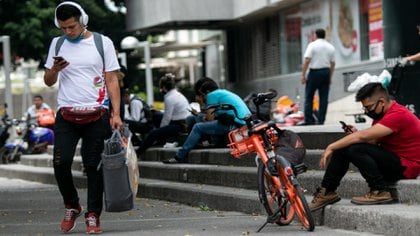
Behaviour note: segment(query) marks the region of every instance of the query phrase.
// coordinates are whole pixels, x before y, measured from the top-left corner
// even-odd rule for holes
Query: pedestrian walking
[[[325,39],[325,29],[316,29],[316,40],[310,43],[309,44],[304,54],[304,59],[302,71],[301,83],[305,85],[305,96],[304,107],[305,125],[311,125],[316,123],[313,115],[313,101],[316,90],[318,91],[319,99],[318,124],[324,124],[327,110],[329,90],[335,66],[335,47]],[[306,74],[309,67],[309,72],[306,77]]]
[[[99,219],[103,206],[103,178],[101,169],[97,169],[100,161],[104,145],[104,140],[110,137],[113,128],[122,129],[122,122],[120,116],[120,94],[116,72],[120,69],[114,47],[113,42],[107,37],[87,30],[89,17],[80,5],[74,2],[66,1],[58,5],[55,10],[55,25],[63,31],[63,36],[53,38],[49,50],[45,65],[44,83],[48,86],[52,86],[59,80],[59,86],[57,100],[58,108],[55,125],[55,141],[53,155],[53,164],[55,177],[65,205],[65,216],[61,223],[61,230],[65,233],[72,231],[76,224],[76,220],[82,213],[83,209],[79,201],[78,192],[74,185],[71,168],[77,144],[81,138],[81,153],[83,164],[86,169],[88,186],[87,210],[85,214],[86,233],[102,233]],[[111,101],[114,108],[110,113],[108,109]]]

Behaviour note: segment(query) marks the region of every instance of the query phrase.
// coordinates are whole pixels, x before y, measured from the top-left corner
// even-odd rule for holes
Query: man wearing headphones
[[[44,83],[48,86],[52,86],[59,80],[59,87],[57,100],[58,108],[55,124],[55,138],[53,162],[55,177],[66,208],[65,216],[61,223],[61,230],[66,233],[74,229],[76,218],[81,215],[83,210],[79,202],[78,193],[73,182],[71,167],[77,144],[82,138],[81,155],[87,173],[88,189],[87,212],[85,214],[85,221],[87,228],[87,233],[101,233],[99,218],[102,210],[103,196],[103,181],[102,170],[97,170],[104,146],[104,140],[110,136],[113,129],[122,129],[122,123],[119,109],[108,110],[111,101],[113,108],[120,108],[120,94],[117,76],[116,72],[120,69],[112,40],[100,34],[103,51],[101,55],[94,39],[94,33],[87,30],[88,16],[79,4],[67,1],[58,5],[55,11],[55,25],[62,30],[64,37],[55,37],[51,42],[45,65]],[[63,39],[60,46],[56,46],[61,39]]]
[[[152,146],[157,142],[165,142],[167,139],[178,136],[180,132],[186,130],[186,119],[190,114],[189,110],[190,108],[189,103],[186,97],[176,89],[175,84],[176,83],[175,78],[173,74],[168,73],[160,79],[159,83],[160,91],[164,97],[164,105],[165,109],[163,115],[159,128],[154,129],[149,132],[141,144],[137,152],[138,157],[145,151]]]

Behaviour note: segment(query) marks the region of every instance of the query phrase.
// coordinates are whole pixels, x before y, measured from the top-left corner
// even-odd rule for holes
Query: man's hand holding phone
[[[62,56],[55,56],[53,57],[54,61],[53,67],[57,72],[62,70],[64,68],[69,65],[69,61],[68,63]]]
[[[339,121],[342,126],[342,129],[348,134],[350,134],[357,131],[357,130],[354,126],[350,125],[348,125],[343,121]]]

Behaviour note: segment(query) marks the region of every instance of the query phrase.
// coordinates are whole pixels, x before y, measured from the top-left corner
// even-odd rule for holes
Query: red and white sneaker
[[[81,214],[83,210],[81,206],[80,205],[76,208],[71,208],[71,206],[67,205],[66,204],[66,209],[64,218],[61,223],[61,230],[65,233],[71,232],[75,227],[76,225],[76,220]]]
[[[92,212],[88,213],[85,221],[86,223],[87,228],[86,231],[87,234],[101,234],[102,232],[101,227],[100,229],[100,225],[99,216],[95,213]]]

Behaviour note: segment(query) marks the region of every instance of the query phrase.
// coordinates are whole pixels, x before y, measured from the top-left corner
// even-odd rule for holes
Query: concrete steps
[[[253,156],[246,156],[240,159],[236,159],[231,156],[228,148],[210,149],[194,149],[189,156],[189,164],[162,165],[161,160],[174,156],[177,148],[150,148],[139,162],[140,173],[139,196],[172,201],[193,205],[203,205],[214,209],[239,211],[251,214],[266,214],[258,199],[257,186],[257,169]],[[324,209],[314,213],[317,224],[333,228],[362,232],[390,235],[418,235],[420,228],[420,180],[402,180],[393,186],[394,197],[398,197],[399,202],[391,205],[363,206],[357,206],[350,203],[351,197],[365,194],[368,190],[367,184],[354,167],[351,167],[337,191],[343,199],[336,204],[328,206]],[[338,126],[334,127],[296,127],[295,131],[299,133],[308,149],[305,163],[310,168],[307,172],[298,176],[298,181],[307,191],[307,201],[311,200],[311,195],[320,183],[324,172],[318,166],[320,155],[324,147],[333,140],[340,137],[342,133]],[[0,176],[14,178],[18,178],[46,183],[55,184],[52,167],[52,156],[48,154],[41,155],[29,155],[23,156],[20,164],[12,165],[0,165]],[[76,156],[73,165],[73,173],[76,185],[80,187],[86,187],[86,177],[82,174],[81,156]]]

